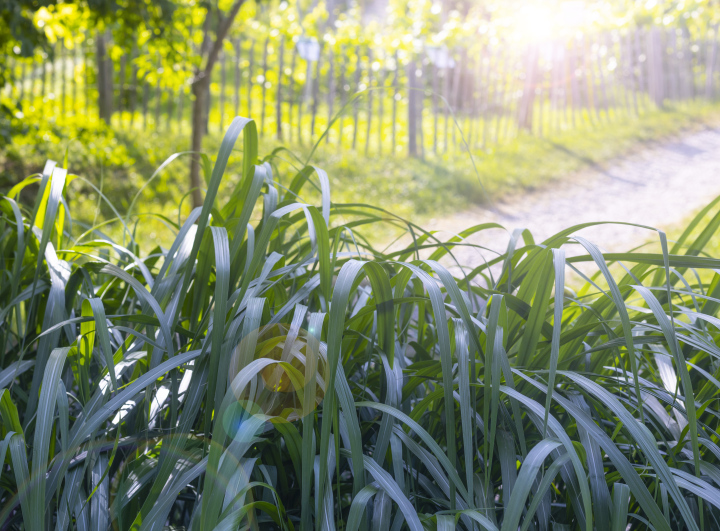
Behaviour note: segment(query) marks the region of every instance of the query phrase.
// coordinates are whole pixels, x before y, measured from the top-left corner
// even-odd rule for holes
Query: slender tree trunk
[[[224,41],[233,22],[245,0],[235,0],[227,15],[220,17],[217,33],[214,41],[209,49],[205,67],[197,71],[192,88],[193,97],[192,108],[192,132],[191,149],[193,153],[190,166],[190,182],[194,207],[203,206],[203,196],[201,188],[202,182],[200,175],[200,163],[199,154],[202,149],[202,139],[207,130],[209,111],[210,82],[212,70],[218,59]],[[211,13],[209,9],[205,25],[205,37],[203,49],[206,43],[210,43],[208,30],[209,26],[208,22]]]
[[[209,88],[209,77],[204,77],[197,81],[193,86],[192,91],[193,95],[192,112],[192,135],[191,150],[194,152],[191,158],[190,177],[190,185],[192,189],[193,206],[201,206],[203,202],[202,184],[202,180],[200,176],[200,158],[199,154],[202,149],[202,141],[206,131],[207,118],[206,113],[207,106],[206,105],[207,95]]]
[[[97,76],[98,90],[98,97],[99,117],[109,125],[112,116],[113,100],[113,68],[112,61],[107,52],[107,42],[109,39],[109,32],[97,34],[96,43]]]

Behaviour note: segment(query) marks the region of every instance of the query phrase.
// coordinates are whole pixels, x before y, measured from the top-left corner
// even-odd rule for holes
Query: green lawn
[[[414,159],[403,155],[364,155],[362,148],[355,151],[322,141],[309,161],[329,172],[334,202],[344,203],[361,201],[388,209],[401,216],[412,217],[417,223],[488,200],[488,194],[495,199],[507,194],[520,194],[527,190],[548,185],[590,165],[601,165],[617,157],[634,152],[651,142],[689,130],[716,125],[720,120],[720,103],[696,102],[669,106],[663,110],[646,110],[638,117],[610,116],[610,122],[583,126],[542,138],[525,134],[484,151],[477,148],[471,155],[459,153]],[[7,191],[11,185],[33,172],[39,171],[47,158],[62,161],[67,154],[70,168],[112,198],[117,211],[124,214],[138,191],[167,157],[188,148],[187,131],[143,131],[137,128],[114,132],[96,120],[70,116],[60,121],[42,119],[40,110],[26,114],[27,132],[0,151],[0,192]],[[171,215],[188,190],[187,177],[188,158],[186,154],[169,165],[137,199],[135,212],[151,212]],[[96,191],[82,180],[69,190],[81,205],[82,216],[112,219],[116,214],[107,204],[99,203]],[[280,164],[301,166],[310,154],[312,146],[289,144],[276,160]],[[206,152],[212,154],[217,152],[221,138],[215,127],[205,141]],[[231,156],[228,188],[236,183],[240,159]],[[280,145],[275,139],[266,139],[260,141],[260,154],[267,154]],[[163,232],[160,222],[145,219],[142,225],[152,233]],[[425,120],[426,129],[432,120]],[[190,205],[185,199],[183,208]]]

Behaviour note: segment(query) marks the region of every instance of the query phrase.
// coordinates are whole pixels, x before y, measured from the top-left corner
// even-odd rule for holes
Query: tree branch
[[[245,0],[236,0],[225,18],[221,18],[216,38],[210,51],[202,76],[205,77],[209,76],[222,48],[223,43],[232,24]]]
[[[210,40],[210,31],[212,11],[212,7],[210,4],[207,8],[206,17],[202,25],[202,33],[203,35],[199,50],[200,64],[195,69],[193,78],[193,83],[197,80],[201,78],[201,74],[203,70],[202,66],[203,58],[208,48]]]

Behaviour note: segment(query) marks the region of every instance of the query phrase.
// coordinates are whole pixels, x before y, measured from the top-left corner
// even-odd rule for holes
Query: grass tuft
[[[140,225],[126,222],[113,242],[100,223],[73,217],[72,187],[85,186],[80,178],[52,161],[0,199],[0,409],[1,443],[0,519],[5,529],[280,529],[453,529],[513,531],[520,529],[720,529],[720,482],[717,397],[720,390],[720,259],[710,255],[720,217],[716,199],[670,247],[661,232],[659,251],[604,254],[570,228],[538,244],[527,235],[512,250],[464,269],[448,268],[459,238],[445,242],[393,213],[367,204],[331,203],[332,178],[312,167],[291,171],[274,154],[260,159],[254,121],[237,117],[227,131],[214,162],[206,165],[204,206],[160,218],[171,237],[167,246],[146,244]],[[372,246],[373,235],[387,228],[413,231],[412,245],[388,255]],[[565,277],[582,262],[594,262],[598,274],[576,292],[565,288]],[[109,197],[99,198],[125,222]],[[583,254],[564,254],[569,246],[581,246]],[[494,228],[489,226],[470,228],[466,234]],[[187,164],[181,155],[169,164]]]

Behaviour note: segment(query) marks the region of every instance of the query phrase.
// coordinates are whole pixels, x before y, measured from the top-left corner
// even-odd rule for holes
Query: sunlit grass
[[[366,157],[362,140],[353,151],[347,139],[338,148],[336,128],[330,133],[331,143],[321,142],[309,162],[328,170],[335,201],[346,203],[361,200],[422,223],[465,208],[509,195],[519,195],[535,188],[549,186],[589,166],[604,165],[618,157],[633,153],[657,140],[702,127],[715,127],[720,121],[719,104],[697,101],[683,104],[668,104],[664,110],[645,109],[638,117],[622,114],[567,130],[546,128],[544,136],[524,134],[514,139],[472,150],[474,165],[467,153],[459,151],[435,156],[428,146],[425,159],[408,158],[404,153],[393,156],[387,148],[381,157],[372,152]],[[27,134],[15,136],[13,144],[0,151],[0,190],[8,191],[11,185],[32,171],[39,171],[47,158],[60,159],[67,153],[70,168],[107,194],[118,211],[124,215],[135,197],[134,214],[161,214],[174,219],[181,200],[183,215],[189,214],[187,159],[168,166],[147,186],[147,181],[159,165],[171,154],[188,149],[189,130],[143,128],[141,117],[136,115],[133,128],[128,129],[129,115],[115,116],[112,130],[96,119],[84,117],[83,99],[79,98],[75,110],[68,104],[68,115],[49,120],[40,103],[26,112]],[[285,144],[294,155],[282,150],[272,161],[280,181],[298,171],[310,155],[311,145],[292,142],[280,143],[271,137],[259,139],[261,152],[268,153]],[[110,219],[117,216],[90,186],[78,181],[69,191],[79,220],[91,223],[97,219]],[[162,222],[153,216],[144,216],[138,226],[141,245],[147,250],[156,242],[168,248],[174,237]],[[237,156],[230,159],[226,181],[230,187],[238,182],[241,147],[236,147]],[[207,154],[216,152],[221,142],[218,125],[213,121],[205,145]],[[385,227],[378,229],[376,241],[392,239],[398,232]],[[111,237],[119,237],[122,228],[117,222],[103,227]],[[366,132],[362,111],[359,134]],[[399,129],[403,127],[405,115],[400,113]],[[425,134],[426,142],[433,138],[429,129]],[[427,118],[424,125],[431,127],[433,121]]]
[[[719,219],[716,203],[668,248],[658,232],[659,252],[605,254],[569,229],[541,243],[526,238],[498,258],[489,254],[456,278],[444,267],[460,239],[444,242],[386,210],[331,201],[341,187],[321,171],[259,159],[254,123],[236,118],[207,169],[204,207],[172,214],[163,221],[174,236],[166,248],[146,244],[142,224],[128,223],[113,244],[102,226],[87,226],[74,214],[79,203],[72,191],[81,181],[52,163],[14,188],[0,203],[1,326],[0,417],[3,433],[2,518],[7,529],[158,529],[171,526],[193,529],[611,529],[714,529],[720,526],[717,416],[720,259],[698,254],[712,246]],[[386,225],[414,232],[411,244],[391,255],[376,250],[371,240]],[[577,263],[594,261],[599,280],[572,292],[564,282]],[[583,255],[565,259],[565,248],[582,244]],[[462,234],[491,229],[479,225]]]

